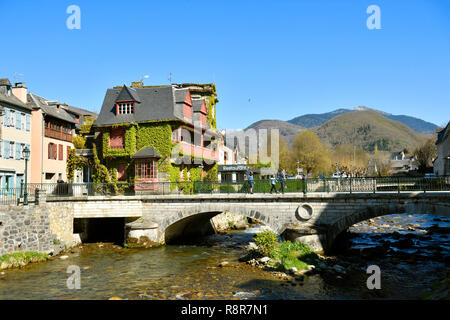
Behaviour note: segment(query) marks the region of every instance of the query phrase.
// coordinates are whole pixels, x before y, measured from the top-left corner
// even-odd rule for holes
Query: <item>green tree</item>
[[[311,173],[316,177],[319,173],[324,174],[331,172],[331,164],[329,152],[322,144],[316,134],[309,130],[304,130],[298,134],[293,143],[291,151],[291,163],[296,163],[298,159],[299,163],[299,167],[304,169],[307,173]]]

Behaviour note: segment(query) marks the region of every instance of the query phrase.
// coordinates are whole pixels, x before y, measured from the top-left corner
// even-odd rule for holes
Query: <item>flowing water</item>
[[[350,271],[340,275],[328,272],[314,274],[301,278],[284,279],[276,274],[239,262],[238,258],[243,254],[243,249],[262,226],[256,226],[243,231],[238,231],[206,237],[195,245],[171,245],[148,249],[128,249],[110,244],[97,243],[85,244],[71,250],[65,260],[55,257],[46,262],[31,264],[20,269],[4,270],[0,277],[0,299],[107,299],[114,296],[126,299],[375,299],[400,299],[417,298],[436,281],[445,277],[448,269],[449,237],[442,230],[429,236],[425,235],[425,230],[435,224],[444,229],[450,227],[450,219],[444,217],[435,222],[436,216],[399,214],[379,218],[361,223],[350,228],[350,236],[344,240],[346,249],[340,252],[334,261]],[[366,284],[367,276],[366,269],[369,264],[377,264],[381,268],[382,290],[368,290]],[[70,265],[79,266],[81,271],[81,289],[67,289],[67,279],[72,275],[66,272]],[[386,249],[389,241],[389,248],[382,256],[366,254],[364,250],[384,245]],[[404,248],[395,244],[409,233],[414,245]],[[224,261],[229,262],[222,267],[218,266]]]

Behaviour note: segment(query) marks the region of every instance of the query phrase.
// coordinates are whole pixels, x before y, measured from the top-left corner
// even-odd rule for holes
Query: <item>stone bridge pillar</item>
[[[46,190],[36,189],[35,192],[35,205],[45,205],[47,201]]]

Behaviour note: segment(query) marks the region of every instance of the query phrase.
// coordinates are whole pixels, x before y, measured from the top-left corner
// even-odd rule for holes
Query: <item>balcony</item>
[[[49,128],[45,128],[45,137],[53,138],[56,139],[69,142],[72,142],[72,134],[70,134],[60,131],[54,130]]]
[[[211,149],[199,146],[194,145],[186,142],[180,142],[180,150],[183,154],[184,155],[193,155],[193,156],[205,159],[212,159],[218,161],[217,156],[217,152]]]
[[[77,149],[76,152],[77,155],[86,157],[91,156],[93,156],[93,149]]]

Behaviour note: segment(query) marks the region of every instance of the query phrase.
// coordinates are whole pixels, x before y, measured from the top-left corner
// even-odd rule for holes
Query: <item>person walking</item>
[[[251,195],[252,193],[253,195],[254,182],[254,178],[253,173],[251,170],[248,176],[248,179],[250,187],[249,191]]]
[[[270,179],[270,186],[271,184],[270,194],[272,194],[272,191],[275,191],[275,193],[278,193],[276,189],[276,180],[275,175],[272,175]]]
[[[279,180],[281,184],[280,191],[284,194],[285,185],[285,181],[286,177],[285,169],[282,169],[280,173],[279,174]]]

